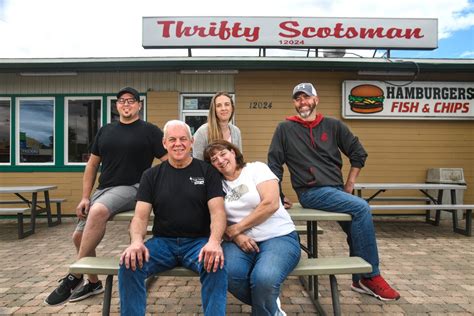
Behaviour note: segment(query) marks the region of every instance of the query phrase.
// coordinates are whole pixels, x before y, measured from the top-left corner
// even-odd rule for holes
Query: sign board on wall
[[[179,48],[202,47],[259,47],[276,48],[283,47],[371,48],[430,49],[437,49],[438,32],[437,19],[377,18],[332,18],[310,17],[175,17],[143,17],[143,25],[142,44],[144,48]]]
[[[368,81],[344,81],[342,87],[342,113],[344,118],[351,119],[447,119],[470,120],[474,119],[474,82],[412,82],[408,84],[404,82]]]

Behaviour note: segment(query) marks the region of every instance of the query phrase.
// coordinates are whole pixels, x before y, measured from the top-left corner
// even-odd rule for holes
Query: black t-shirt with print
[[[200,160],[193,159],[190,165],[181,169],[174,168],[166,161],[145,171],[142,177],[137,195],[137,200],[152,204],[154,215],[153,235],[164,237],[208,237],[210,233],[210,215],[207,202],[212,198],[224,196],[220,174],[209,164]]]

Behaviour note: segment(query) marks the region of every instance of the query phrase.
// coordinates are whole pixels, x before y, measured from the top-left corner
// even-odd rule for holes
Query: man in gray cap
[[[134,209],[136,194],[142,173],[150,167],[155,157],[163,161],[167,159],[167,153],[162,144],[163,132],[156,126],[140,119],[139,114],[141,103],[138,91],[130,87],[125,87],[118,92],[116,105],[119,116],[119,120],[103,126],[98,132],[90,150],[90,157],[84,170],[82,197],[76,209],[76,213],[79,221],[73,236],[73,241],[78,253],[78,258],[89,256],[95,256],[95,250],[105,234],[106,222],[117,213]],[[69,274],[59,281],[59,285],[44,301],[50,305],[58,305],[68,301],[77,301],[104,292],[101,282],[96,275],[89,275],[89,280],[81,287],[84,276]],[[91,196],[100,164],[101,170],[97,188]]]
[[[370,208],[366,201],[352,194],[356,179],[367,158],[367,154],[358,138],[354,136],[346,125],[339,120],[324,116],[315,110],[320,100],[314,87],[311,83],[300,83],[294,87],[292,96],[294,105],[297,115],[289,117],[277,126],[268,153],[268,164],[270,168],[281,181],[283,177],[283,164],[287,165],[291,175],[291,182],[300,202],[303,207],[335,212],[347,213],[352,216],[352,221],[339,223],[347,235],[351,256],[360,256],[372,265],[372,272],[364,275],[353,275],[352,290],[374,296],[382,300],[396,300],[400,298],[399,293],[388,285],[380,274],[378,250]],[[346,182],[343,181],[342,168],[343,163],[341,152],[349,158],[351,166]],[[286,207],[291,207],[291,203],[283,194],[280,187],[281,195]]]

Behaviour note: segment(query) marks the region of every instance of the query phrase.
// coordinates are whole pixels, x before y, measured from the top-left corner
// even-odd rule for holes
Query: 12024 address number
[[[304,40],[280,40],[279,43],[281,45],[303,45],[305,44]]]
[[[253,102],[250,102],[249,105],[249,109],[271,109],[272,107],[272,102],[270,101],[257,101]]]

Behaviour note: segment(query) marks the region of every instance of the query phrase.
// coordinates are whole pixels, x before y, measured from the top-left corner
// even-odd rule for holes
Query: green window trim
[[[65,136],[65,111],[64,109],[66,97],[102,97],[101,122],[104,127],[109,119],[109,115],[108,111],[110,107],[108,105],[109,100],[115,99],[115,94],[56,94],[52,93],[50,94],[28,94],[0,95],[0,97],[10,98],[11,102],[10,147],[10,164],[4,164],[0,165],[0,172],[10,173],[11,172],[83,172],[86,164],[77,164],[71,165],[65,164]],[[28,97],[33,97],[37,98],[46,97],[54,98],[54,109],[55,113],[54,118],[54,165],[44,165],[38,164],[18,165],[16,156],[18,135],[16,133],[17,124],[18,124],[16,115],[17,107],[17,98],[25,98]],[[145,116],[146,118],[147,105],[145,100],[144,105]],[[146,95],[141,95],[146,101]]]

